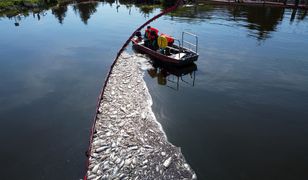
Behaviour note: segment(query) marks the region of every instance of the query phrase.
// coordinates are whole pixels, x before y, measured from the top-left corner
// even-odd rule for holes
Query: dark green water
[[[161,31],[179,37],[182,30],[189,31],[199,35],[199,58],[194,82],[192,73],[181,78],[177,89],[177,77],[165,71],[160,74],[160,78],[166,76],[166,85],[157,84],[158,79],[150,77],[147,72],[145,78],[154,102],[153,109],[158,121],[162,124],[170,141],[181,148],[186,158],[201,179],[308,179],[308,157],[308,40],[308,21],[305,10],[294,12],[288,9],[270,8],[211,6],[201,6],[197,8],[191,7],[180,10],[174,14],[165,16],[152,23]],[[84,175],[85,158],[84,153],[88,146],[89,132],[98,95],[106,74],[118,50],[132,31],[159,10],[148,11],[129,5],[122,5],[117,9],[115,4],[96,3],[88,4],[71,5],[16,19],[20,26],[14,26],[15,20],[3,17],[0,20],[0,143],[1,179],[79,179]]]

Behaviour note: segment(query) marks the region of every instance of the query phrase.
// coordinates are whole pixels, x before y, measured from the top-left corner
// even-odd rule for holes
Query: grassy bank
[[[78,2],[75,0],[0,0],[0,17],[7,15],[8,16],[13,16],[20,13],[24,14],[30,11],[33,11],[38,12],[44,9],[48,9],[53,6],[60,4],[65,4],[71,2]]]
[[[33,9],[41,7],[43,3],[43,0],[0,0],[0,17],[5,16],[5,15],[9,17],[21,13],[26,13],[31,9]]]
[[[116,1],[114,0],[0,0],[0,17],[1,17],[5,16],[10,17],[14,16],[18,14],[28,14],[28,12],[40,12],[40,11],[49,9],[49,8],[58,6],[62,5],[66,5],[69,3],[77,3],[81,2],[94,1],[114,3]],[[152,12],[153,10],[154,9],[162,5],[165,6],[169,6],[173,4],[177,0],[120,0],[118,1],[122,4],[134,4],[142,10],[143,12],[148,13]]]
[[[3,8],[8,8],[16,6],[28,5],[33,4],[37,4],[41,1],[39,0],[1,0],[0,3],[0,8],[5,9]]]

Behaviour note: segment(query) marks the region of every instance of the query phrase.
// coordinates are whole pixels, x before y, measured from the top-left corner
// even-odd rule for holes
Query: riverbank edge
[[[96,117],[90,152],[88,169],[85,179],[110,179],[114,178],[133,179],[196,179],[195,173],[186,162],[179,148],[169,143],[161,126],[156,119],[151,107],[152,101],[143,77],[143,73],[140,69],[137,63],[138,57],[122,53],[111,72],[110,77],[106,83],[106,87],[102,98],[99,104],[98,112]]]
[[[61,6],[69,4],[75,2],[72,0],[62,0],[61,2],[55,3],[45,4],[38,0],[36,1],[29,1],[21,0],[19,3],[11,5],[3,6],[1,7],[0,5],[0,15],[7,15],[8,17],[12,17],[17,15],[20,14],[26,13],[30,11],[33,12],[39,12],[52,8],[56,6]],[[90,0],[89,2],[91,2]]]
[[[308,10],[308,5],[299,4],[297,7],[295,4],[285,4],[278,2],[260,1],[242,0],[238,1],[218,0],[198,0],[198,4],[217,5],[225,5],[244,6],[257,6],[272,7],[289,8],[293,9],[295,8]]]
[[[43,11],[46,10],[52,9],[71,4],[83,4],[99,2],[104,2],[101,0],[60,0],[62,1],[46,4],[47,3],[42,3],[38,0],[35,0],[39,2],[40,3],[26,2],[25,4],[24,0],[21,0],[21,3],[16,4],[9,6],[1,7],[0,5],[0,17],[2,16],[13,17],[22,14],[28,14],[29,12],[38,13]],[[135,3],[137,4],[145,6],[143,7],[155,6],[160,5],[156,2],[154,3]]]
[[[58,2],[48,3],[48,4],[40,2],[42,1],[37,0],[37,2],[29,2],[22,0],[21,0],[22,2],[17,4],[11,5],[13,6],[0,7],[0,15],[3,14],[5,14],[10,17],[13,16],[17,16],[15,15],[26,13],[30,11],[35,13],[55,8],[62,6],[65,6],[71,4],[91,3],[98,2],[103,2],[99,0],[62,0]]]
[[[61,2],[55,3],[48,5],[41,3],[36,3],[28,1],[21,0],[22,3],[17,4],[15,5],[4,7],[0,7],[0,15],[4,14],[10,17],[15,16],[21,13],[24,13],[30,11],[35,12],[39,12],[43,10],[49,9],[57,6],[61,6],[66,5],[72,3],[83,3],[100,2],[102,1],[97,0],[80,0],[76,2],[77,1],[71,0],[61,0]],[[259,1],[245,0],[234,1],[226,0],[198,0],[196,4],[220,5],[227,5],[248,6],[260,6],[271,7],[292,8],[304,9],[306,10],[308,9],[308,5],[303,4],[299,4],[298,6],[289,3],[285,4],[281,2]]]

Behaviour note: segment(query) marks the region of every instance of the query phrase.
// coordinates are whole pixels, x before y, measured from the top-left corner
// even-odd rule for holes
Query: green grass
[[[24,2],[34,3],[38,3],[41,1],[39,0],[0,0],[0,8],[6,8],[11,6],[18,5]]]

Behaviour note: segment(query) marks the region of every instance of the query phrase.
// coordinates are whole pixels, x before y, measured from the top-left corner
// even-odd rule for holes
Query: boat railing
[[[174,40],[177,42],[178,42],[179,51],[178,55],[179,53],[179,59],[181,59],[180,54],[182,51],[181,41],[177,39]]]
[[[185,48],[190,50],[196,53],[198,52],[198,36],[195,34],[188,32],[184,31],[183,33],[182,31],[182,48]],[[185,40],[185,36],[187,35],[191,36],[195,38],[195,43],[190,42]],[[186,44],[187,44],[195,48],[194,51],[192,48],[183,46]]]

